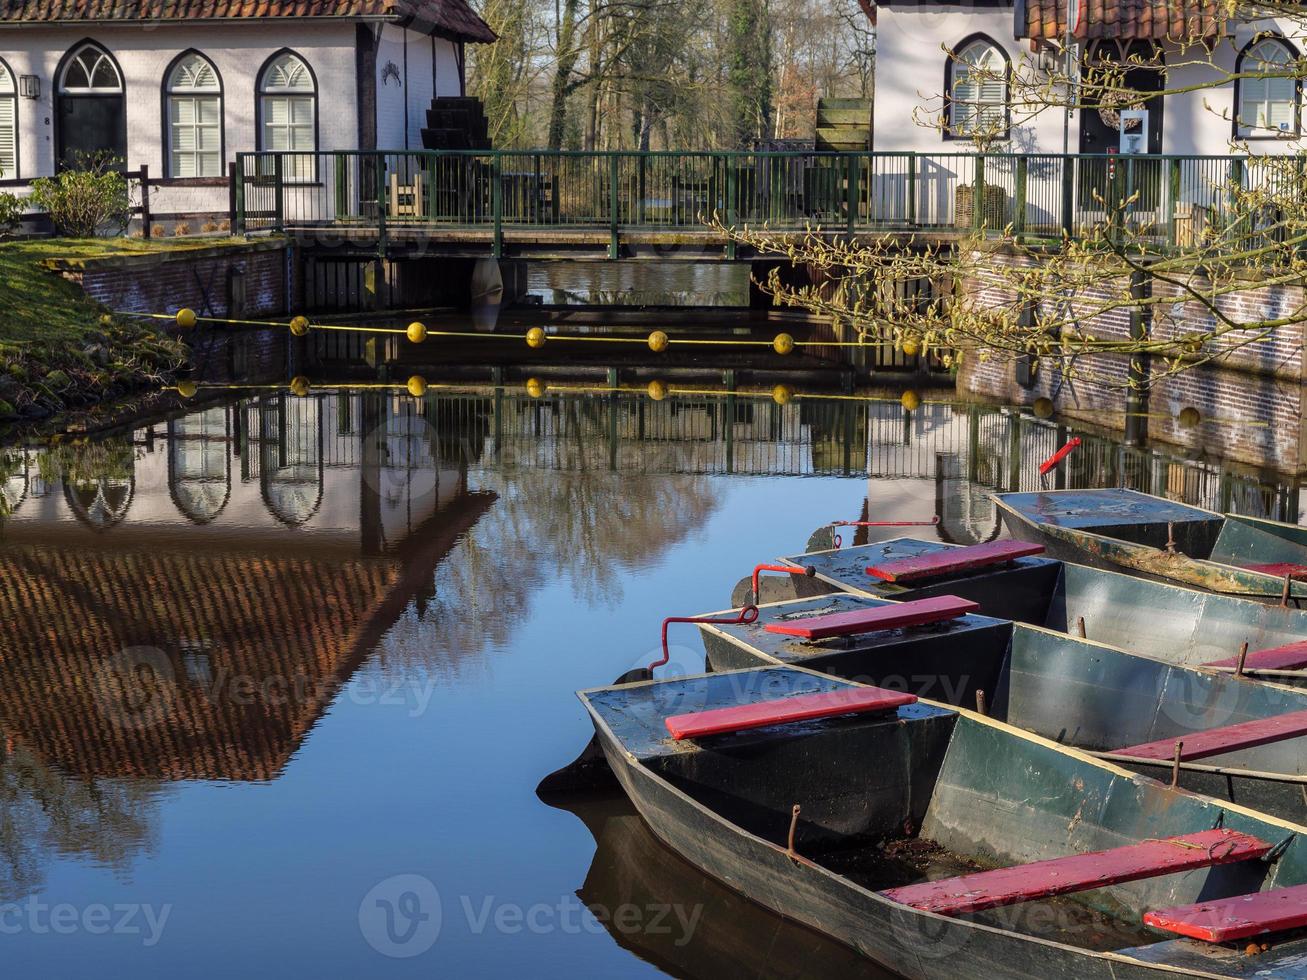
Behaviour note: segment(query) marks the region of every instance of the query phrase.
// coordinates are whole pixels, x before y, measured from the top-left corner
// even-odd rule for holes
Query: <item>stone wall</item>
[[[47,265],[71,281],[77,282],[92,299],[112,310],[147,313],[171,313],[188,306],[201,315],[243,317],[281,316],[299,305],[294,279],[289,270],[288,249],[283,241],[264,241],[255,243],[179,249],[170,251],[75,260],[53,260]]]
[[[1216,341],[1208,352],[1222,353],[1212,363],[1155,380],[1145,406],[1148,435],[1153,439],[1255,465],[1292,473],[1307,471],[1307,429],[1302,391],[1305,367],[1303,325],[1278,329],[1266,338],[1229,351],[1230,342]],[[1067,380],[1048,365],[1037,371],[1029,388],[1017,383],[1017,366],[1008,359],[985,360],[970,352],[957,375],[959,392],[1030,406],[1039,397],[1051,397],[1059,415],[1090,421],[1118,432],[1125,429],[1127,358],[1101,354],[1083,361],[1083,377]],[[1305,301],[1302,286],[1251,289],[1222,304],[1222,309],[1234,319],[1271,318],[1287,314]],[[1177,302],[1159,304],[1152,336],[1167,337],[1210,328],[1212,315],[1196,302],[1182,299],[1176,287],[1158,284],[1153,295],[1173,295]],[[1129,338],[1130,323],[1126,310],[1091,315],[1092,296],[1080,304],[1082,330],[1102,339]],[[973,297],[996,306],[1011,307],[1014,299],[995,280],[971,281],[960,284]],[[1196,408],[1203,420],[1193,428],[1182,427],[1177,418],[1184,408]],[[1126,285],[1106,281],[1097,291],[1105,297]],[[1014,256],[994,255],[993,264],[1028,261]]]

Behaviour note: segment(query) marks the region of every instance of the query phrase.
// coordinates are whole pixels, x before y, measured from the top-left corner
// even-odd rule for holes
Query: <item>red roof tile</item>
[[[1077,39],[1172,40],[1194,40],[1222,36],[1228,33],[1224,6],[1217,0],[1080,0],[1081,8],[1080,22],[1076,34]],[[1063,39],[1066,27],[1066,0],[1026,0],[1024,23],[1021,36],[1036,39]]]
[[[407,24],[418,30],[480,43],[493,42],[498,36],[464,0],[0,0],[0,23],[46,23],[92,21],[142,21],[157,22],[257,18],[380,17]]]

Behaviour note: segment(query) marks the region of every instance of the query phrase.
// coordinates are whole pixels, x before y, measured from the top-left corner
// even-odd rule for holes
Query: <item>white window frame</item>
[[[1236,139],[1292,139],[1301,135],[1300,87],[1295,77],[1276,78],[1239,78],[1236,85],[1234,113]],[[1249,43],[1240,53],[1237,71],[1261,71],[1263,66],[1285,65],[1287,77],[1292,75],[1293,65],[1298,56],[1284,39],[1277,36],[1263,36]],[[1291,117],[1284,128],[1274,127],[1274,106],[1289,106]],[[1250,103],[1256,106],[1253,119],[1248,121],[1245,109]],[[1279,58],[1267,58],[1272,54]]]
[[[221,79],[213,62],[198,51],[185,52],[174,64],[165,80],[166,125],[164,136],[167,163],[166,177],[170,179],[201,178],[220,178],[224,172],[224,109]],[[216,137],[216,150],[202,150],[198,148],[202,131],[211,131]],[[175,136],[183,129],[191,129],[191,144],[195,149],[178,149]],[[216,108],[216,122],[209,124],[199,122],[202,105]],[[182,107],[188,104],[190,108],[191,122],[181,122]],[[179,163],[189,158],[192,172],[185,173]],[[206,81],[201,74],[206,68],[209,77]]]
[[[18,105],[16,79],[9,67],[4,61],[0,60],[0,180],[11,180],[19,177],[18,112]]]
[[[1006,139],[1010,128],[1009,109],[1008,59],[1000,46],[986,37],[975,37],[966,41],[950,58],[947,124],[946,134],[948,138],[962,140],[973,139],[977,135],[990,135],[998,139]],[[998,113],[997,125],[989,125],[985,117]],[[997,87],[997,92],[986,92],[987,87]],[[974,92],[964,89],[969,85],[975,88]],[[974,68],[978,77],[971,77]]]
[[[106,49],[95,43],[89,41],[80,45],[66,61],[58,81],[58,90],[62,95],[124,93],[124,86],[122,77],[115,62]],[[102,65],[107,66],[114,74],[115,84],[108,86],[94,84],[95,77]],[[69,86],[67,77],[75,65],[81,67],[87,80],[87,85]],[[95,58],[87,59],[87,54],[93,54]]]
[[[305,59],[292,51],[282,51],[268,62],[258,79],[258,145],[260,151],[281,154],[283,181],[287,183],[310,183],[316,180],[316,160],[318,145],[318,94],[315,78]],[[296,107],[308,106],[308,123],[295,123],[293,119]],[[284,123],[270,122],[273,108],[279,104],[284,107]],[[279,147],[271,137],[275,131],[284,132],[286,147]],[[296,143],[296,132],[307,131],[307,146]],[[281,78],[273,78],[280,71]]]

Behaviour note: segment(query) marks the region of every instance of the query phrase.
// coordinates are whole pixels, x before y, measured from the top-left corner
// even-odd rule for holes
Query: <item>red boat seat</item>
[[[1176,742],[1182,740],[1181,761],[1193,761],[1285,740],[1307,734],[1307,711],[1298,711],[1193,733],[1180,739],[1172,738],[1115,750],[1110,754],[1141,759],[1169,761],[1174,759]]]
[[[1250,652],[1245,659],[1245,670],[1294,670],[1307,668],[1307,641],[1300,641],[1286,645]],[[1236,656],[1204,664],[1206,668],[1237,670],[1239,658]]]
[[[839,613],[768,623],[764,628],[767,632],[795,636],[808,640],[816,640],[932,623],[954,619],[979,610],[979,604],[954,596],[940,596],[889,605],[861,608]]]
[[[1042,545],[1011,541],[998,541],[971,546],[950,548],[910,557],[889,560],[866,568],[867,574],[889,582],[899,582],[954,573],[1007,563],[1020,558],[1041,555],[1045,550]]]
[[[851,714],[887,712],[915,702],[919,699],[914,695],[872,687],[857,687],[781,698],[667,717],[664,723],[675,740],[748,730],[773,725]]]
[[[1145,924],[1180,935],[1211,942],[1228,942],[1307,926],[1307,885],[1297,885],[1229,898],[1147,912],[1143,918]]]
[[[1240,566],[1248,570],[1262,573],[1280,578],[1287,576],[1295,578],[1301,578],[1307,575],[1307,566],[1293,563],[1250,563]]]
[[[1165,839],[1149,840],[1105,851],[1087,853],[945,879],[924,882],[880,892],[884,897],[908,906],[943,915],[958,915],[1117,884],[1262,857],[1271,850],[1271,845],[1249,835],[1226,829],[1215,829]]]

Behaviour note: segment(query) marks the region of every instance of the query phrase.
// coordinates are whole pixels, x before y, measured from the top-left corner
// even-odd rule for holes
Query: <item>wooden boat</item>
[[[1178,780],[1182,787],[1307,823],[1307,689],[1237,677],[1231,673],[1194,669],[1047,629],[976,615],[977,604],[951,596],[897,602],[838,593],[823,597],[765,604],[750,624],[726,625],[723,614],[708,614],[719,622],[700,625],[710,670],[727,670],[770,665],[800,666],[861,683],[908,692],[958,706],[984,704],[994,718],[1046,738],[1115,759],[1133,770],[1168,781],[1174,776],[1176,743],[1182,743]],[[1247,733],[1246,725],[1269,726]]]
[[[1261,519],[1217,513],[1127,489],[1086,489],[993,495],[1008,531],[1018,540],[1043,544],[1051,557],[1117,570],[1214,592],[1244,595],[1275,602],[1292,585],[1292,596],[1307,597],[1307,584],[1290,581],[1307,575],[1307,528]]]
[[[992,978],[1123,980],[1151,977],[1307,977],[1307,828],[1178,790],[986,717],[798,668],[768,667],[581,691],[599,741],[621,785],[654,834],[693,865],[767,909],[832,937],[909,980]],[[1251,956],[1242,949],[1245,935],[1268,945]],[[1210,942],[1181,935],[1204,931],[1222,941]]]
[[[966,547],[904,538],[868,545],[781,558],[781,566],[811,571],[812,575],[783,575],[759,579],[763,598],[771,601],[843,591],[859,595],[904,600],[952,594],[978,603],[983,614],[1086,636],[1115,647],[1177,665],[1233,672],[1244,644],[1248,644],[1244,671],[1251,677],[1307,686],[1307,610],[1254,601],[1247,597],[1218,595],[1019,551],[1034,545],[1000,542]],[[746,578],[731,596],[734,606],[748,601],[752,583]]]

